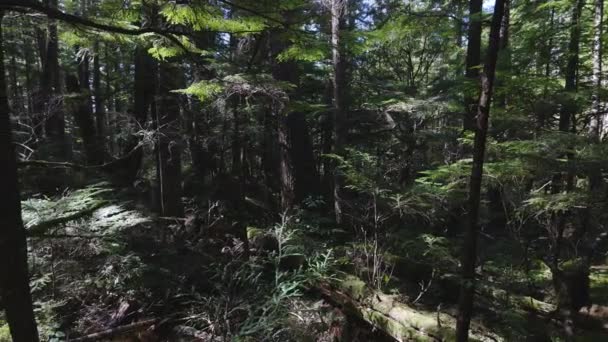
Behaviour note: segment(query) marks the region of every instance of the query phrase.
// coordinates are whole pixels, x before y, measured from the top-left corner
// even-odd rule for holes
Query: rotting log
[[[397,341],[446,341],[453,340],[455,335],[455,320],[452,316],[439,312],[429,312],[416,309],[398,301],[395,296],[385,294],[367,287],[364,282],[353,276],[348,276],[344,280],[332,284],[328,283],[319,283],[312,289],[334,306],[340,307],[347,315],[352,316],[368,324],[375,329],[381,330],[386,335]],[[501,337],[484,330],[481,326],[475,324],[471,330],[471,341],[502,341]]]

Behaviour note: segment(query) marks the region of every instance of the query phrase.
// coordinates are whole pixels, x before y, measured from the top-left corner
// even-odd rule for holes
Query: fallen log
[[[94,333],[74,339],[68,340],[71,342],[84,342],[97,341],[106,338],[112,337],[136,330],[144,329],[144,328],[152,326],[158,322],[158,319],[149,319],[147,320],[139,321],[133,323],[112,328],[102,331]]]
[[[398,301],[396,297],[372,289],[366,286],[364,282],[354,276],[349,276],[342,281],[334,284],[326,283],[317,284],[313,289],[334,306],[338,306],[347,314],[363,321],[374,328],[379,330],[396,341],[452,341],[455,337],[455,320],[452,316],[439,312],[428,312],[416,309]],[[486,331],[477,324],[472,324],[470,341],[502,341],[501,337]]]

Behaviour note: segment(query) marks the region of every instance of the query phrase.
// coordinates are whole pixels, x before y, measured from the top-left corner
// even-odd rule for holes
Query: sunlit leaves
[[[178,93],[195,96],[202,102],[208,101],[215,96],[223,91],[224,87],[217,82],[205,81],[202,81],[191,84],[188,88],[183,89],[174,90],[175,93]]]
[[[195,31],[212,31],[238,33],[249,33],[262,31],[265,26],[264,22],[258,17],[250,17],[226,19],[219,8],[208,6],[189,6],[172,4],[168,4],[162,8],[161,13],[169,23],[176,25],[184,25]]]

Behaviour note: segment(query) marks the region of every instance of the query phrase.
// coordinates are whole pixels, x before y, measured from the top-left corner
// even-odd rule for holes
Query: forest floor
[[[448,238],[411,228],[391,233],[390,243],[352,238],[349,232],[332,228],[328,221],[313,210],[304,210],[275,224],[254,222],[248,227],[249,247],[244,245],[218,205],[208,202],[204,208],[189,207],[186,220],[157,217],[140,205],[132,195],[123,194],[101,183],[51,198],[37,196],[23,200],[24,222],[30,237],[31,283],[41,335],[48,341],[227,341],[335,341],[390,341],[395,339],[435,341],[450,340],[454,331],[458,261],[456,253],[459,238]],[[519,246],[488,239],[481,244],[484,261],[476,303],[478,313],[472,327],[472,339],[487,341],[560,341],[561,329],[555,317],[549,270],[538,261],[529,269],[523,269]],[[592,267],[591,288],[594,305],[590,314],[582,315],[577,341],[608,341],[608,264]],[[7,327],[0,318],[0,341],[10,341]]]

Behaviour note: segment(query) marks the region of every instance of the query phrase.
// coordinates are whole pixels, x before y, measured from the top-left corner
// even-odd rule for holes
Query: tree
[[[481,63],[481,49],[482,17],[482,0],[469,0],[469,22],[467,36],[467,47],[465,67],[465,76],[468,80],[477,84],[479,77],[479,67]],[[465,115],[462,127],[466,130],[474,130],[475,126],[476,102],[475,94],[468,91],[465,95],[464,106],[465,104]]]
[[[0,276],[0,292],[10,331],[14,341],[30,341],[37,342],[39,338],[33,310],[29,284],[27,257],[27,243],[21,215],[21,204],[18,183],[17,166],[11,130],[10,110],[7,97],[2,40],[2,19],[5,13],[0,10],[0,163],[4,170],[3,175],[0,179],[0,186],[3,190],[5,200],[0,207],[0,258],[3,262],[2,272]]]
[[[495,4],[490,33],[488,50],[481,77],[481,91],[477,108],[477,121],[475,127],[475,134],[473,150],[473,160],[469,184],[468,207],[468,223],[463,243],[461,264],[462,270],[461,285],[458,308],[457,327],[456,337],[459,342],[468,341],[470,321],[472,316],[476,277],[475,269],[477,256],[478,221],[483,170],[490,110],[494,88],[494,81],[500,43],[500,32],[506,0],[497,0]]]
[[[602,86],[602,73],[603,69],[602,60],[603,55],[602,51],[603,47],[602,37],[603,31],[603,24],[604,0],[595,0],[594,5],[594,23],[592,69],[592,84],[593,88],[592,103],[592,110],[593,114],[590,121],[589,129],[589,133],[592,139],[599,143],[606,131],[606,127],[608,124],[606,121],[606,115],[602,111],[600,94]]]
[[[184,214],[182,201],[181,148],[181,139],[180,135],[181,125],[181,111],[178,94],[172,93],[173,90],[183,88],[182,79],[182,72],[178,66],[170,62],[161,62],[159,68],[159,76],[158,80],[159,94],[156,122],[158,123],[157,162],[157,177],[161,214],[170,217],[180,217]]]
[[[348,8],[348,0],[330,0],[331,32],[331,44],[333,76],[333,122],[334,144],[334,153],[338,155],[343,155],[348,131],[347,127],[346,90],[347,85],[346,72],[346,59],[344,45],[345,44],[342,37],[345,24],[345,15]],[[336,222],[341,225],[343,218],[343,176],[336,170],[334,170],[333,199]]]
[[[64,160],[68,158],[69,154],[65,133],[65,120],[59,97],[62,95],[62,89],[59,64],[59,49],[57,27],[55,20],[48,19],[47,33],[41,45],[40,57],[42,57],[41,94],[40,98],[43,102],[43,108],[45,115],[45,132],[53,155],[60,160]],[[46,4],[48,8],[53,9],[57,8],[57,0],[47,0]]]

